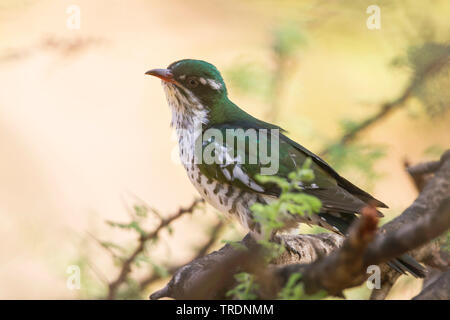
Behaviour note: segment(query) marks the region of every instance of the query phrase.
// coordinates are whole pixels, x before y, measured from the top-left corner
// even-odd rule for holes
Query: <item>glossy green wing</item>
[[[366,205],[366,200],[376,200],[367,193],[352,184],[340,176],[323,160],[295,142],[285,136],[278,130],[265,127],[258,124],[241,121],[210,126],[204,131],[202,147],[203,155],[202,163],[196,164],[201,172],[209,178],[225,184],[229,184],[244,190],[272,196],[279,196],[281,190],[274,184],[265,184],[258,182],[256,176],[268,174],[287,179],[290,173],[300,168],[308,157],[313,160],[310,168],[314,171],[315,178],[311,183],[301,185],[305,193],[316,196],[321,200],[324,210],[346,213],[352,213],[357,212]]]
[[[299,169],[308,157],[305,153],[291,145],[278,130],[252,126],[244,123],[233,122],[209,127],[204,131],[202,149],[203,153],[202,163],[197,165],[202,173],[208,177],[223,183],[227,183],[245,190],[276,196],[280,193],[279,188],[272,184],[261,184],[256,180],[256,175],[273,175],[287,179],[290,172]],[[305,189],[312,188],[319,189],[319,187],[331,187],[336,185],[336,181],[313,161],[312,166],[316,179],[308,185],[305,185]]]

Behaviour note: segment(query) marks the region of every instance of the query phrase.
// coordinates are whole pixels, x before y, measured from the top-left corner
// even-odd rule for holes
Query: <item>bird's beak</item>
[[[173,73],[168,69],[153,69],[148,71],[144,74],[149,75],[151,75],[159,78],[163,80],[164,81],[174,83],[175,81],[173,77]]]

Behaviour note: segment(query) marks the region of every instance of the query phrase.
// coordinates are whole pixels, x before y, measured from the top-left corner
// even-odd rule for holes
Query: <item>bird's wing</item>
[[[319,166],[335,179],[338,185],[347,191],[354,196],[360,199],[365,203],[369,203],[375,207],[388,208],[388,206],[382,202],[376,199],[368,193],[356,186],[346,179],[341,176],[327,163],[321,158],[304,147],[294,141],[283,135],[283,139],[295,148],[304,153],[309,157],[311,157],[318,166]]]
[[[268,129],[260,124],[241,122],[242,121],[209,126],[207,129],[214,129],[212,134],[203,136],[203,157],[210,153],[210,159],[212,150],[219,151],[212,156],[216,157],[214,161],[203,161],[197,165],[201,172],[210,179],[235,186],[245,190],[272,196],[280,196],[280,190],[278,186],[268,183],[264,184],[258,181],[256,176],[262,173],[262,168],[269,168],[275,163],[279,166],[273,175],[287,179],[289,174],[302,166],[305,160],[309,157],[313,160],[310,168],[314,171],[315,179],[311,183],[302,185],[304,192],[318,197],[322,202],[323,210],[345,213],[353,213],[357,212],[366,205],[365,201],[352,193],[353,189],[349,190],[345,189],[345,181],[352,186],[350,182],[342,178],[324,161],[282,134],[278,132],[279,139],[274,135],[274,131],[267,130],[267,136],[260,133],[264,132],[257,129]],[[278,152],[270,151],[267,159],[262,159],[258,153],[265,146],[269,150],[273,138],[278,140]],[[235,133],[234,140],[227,138],[230,131]],[[355,187],[361,192],[370,196],[359,188]],[[253,148],[250,141],[258,146]],[[251,136],[254,131],[257,137]],[[216,159],[223,159],[222,163]],[[219,134],[222,138],[218,139]]]

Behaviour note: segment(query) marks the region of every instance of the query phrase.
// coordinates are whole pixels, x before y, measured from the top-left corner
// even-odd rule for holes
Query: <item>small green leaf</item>
[[[243,272],[237,274],[234,276],[237,284],[233,289],[229,290],[226,294],[227,297],[231,297],[240,300],[254,300],[258,298],[258,296],[256,293],[260,286],[255,282],[254,276],[248,273]]]
[[[223,240],[220,242],[227,244],[228,244],[234,248],[238,250],[248,250],[248,248],[246,246],[241,243],[236,241],[227,240]]]
[[[133,207],[135,212],[138,217],[147,217],[148,213],[148,210],[146,206],[140,205],[142,206],[136,205]]]

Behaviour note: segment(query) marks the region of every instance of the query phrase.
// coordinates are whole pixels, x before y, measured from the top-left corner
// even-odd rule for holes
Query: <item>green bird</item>
[[[312,159],[310,168],[314,173],[314,181],[299,184],[299,190],[320,199],[322,205],[319,213],[303,217],[296,215],[286,225],[287,229],[295,227],[300,223],[315,224],[337,233],[345,235],[350,224],[355,220],[362,209],[369,204],[376,207],[387,208],[385,204],[339,175],[336,171],[321,158],[286,136],[280,127],[257,119],[240,108],[229,99],[226,86],[220,72],[211,64],[201,60],[185,59],[170,64],[167,69],[154,69],[145,73],[161,79],[168,103],[172,111],[171,125],[175,127],[178,137],[180,157],[190,180],[204,199],[221,212],[237,217],[243,226],[249,229],[256,237],[261,236],[261,226],[255,222],[250,207],[256,203],[267,204],[280,196],[281,189],[273,183],[260,183],[257,175],[268,173],[286,179],[291,172],[298,170],[308,158]],[[410,256],[404,255],[388,263],[391,267],[401,273],[408,272],[417,277],[425,277],[424,268]],[[262,152],[271,146],[275,147],[269,152]]]

